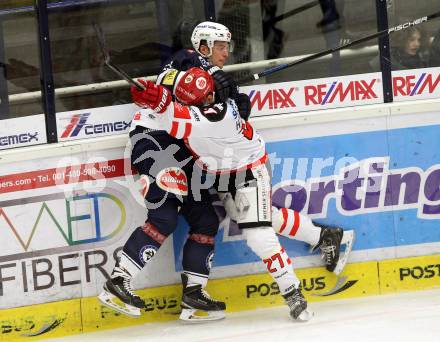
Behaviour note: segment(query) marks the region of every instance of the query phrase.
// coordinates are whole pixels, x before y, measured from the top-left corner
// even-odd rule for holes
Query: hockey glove
[[[131,87],[131,93],[133,102],[140,107],[145,108],[150,108],[158,113],[163,113],[167,107],[170,103],[172,99],[170,92],[165,88],[150,81],[138,80],[145,88],[144,90],[140,91],[134,86]]]
[[[251,103],[248,95],[243,93],[239,93],[235,101],[238,108],[240,117],[247,121],[251,113]]]
[[[217,102],[223,102],[227,100],[225,99],[231,98],[235,99],[238,95],[238,87],[232,76],[224,71],[217,67],[211,67],[208,71],[212,76],[214,80],[215,84],[215,93]]]

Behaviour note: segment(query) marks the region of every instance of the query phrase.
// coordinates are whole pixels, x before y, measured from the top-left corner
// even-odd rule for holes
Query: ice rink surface
[[[386,295],[345,300],[329,301],[318,303],[311,303],[310,307],[315,313],[315,317],[307,323],[298,323],[289,319],[287,307],[280,307],[235,313],[228,313],[226,318],[221,321],[199,324],[186,324],[179,321],[143,325],[132,327],[53,339],[49,341],[79,341],[83,342],[98,341],[132,342],[137,341],[209,342],[214,341],[244,341],[249,342],[264,341],[303,342],[322,341],[341,341],[364,342],[369,341],[380,342],[384,341],[395,342],[409,341],[413,342],[440,341],[440,289],[434,290],[407,293],[395,295]]]

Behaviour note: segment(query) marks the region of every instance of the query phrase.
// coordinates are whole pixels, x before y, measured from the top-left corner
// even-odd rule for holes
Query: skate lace
[[[133,291],[133,289],[131,283],[131,279],[129,278],[124,278],[123,281],[123,285],[125,289],[132,297],[136,297],[139,298]]]
[[[201,293],[204,298],[205,299],[209,302],[214,302],[211,298],[209,294],[203,289],[201,289]]]
[[[332,245],[324,245],[322,247],[321,245],[321,250],[322,254],[321,257],[325,260],[326,264],[331,264],[332,262],[332,260],[335,256],[336,246]]]
[[[303,301],[303,297],[299,291],[294,291],[290,296],[286,298],[286,302],[289,307],[292,308],[292,307],[294,308],[301,304]]]

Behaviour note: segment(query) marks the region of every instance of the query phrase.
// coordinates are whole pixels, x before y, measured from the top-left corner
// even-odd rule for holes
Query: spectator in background
[[[326,43],[326,49],[332,49],[337,47],[344,43],[345,37],[345,30],[341,29],[344,21],[343,15],[344,9],[344,0],[334,1],[336,0],[319,0],[319,2],[323,15],[322,19],[315,25],[321,30]],[[332,77],[341,75],[341,63],[340,52],[338,51],[332,53],[332,57],[328,65],[329,71],[328,76]]]
[[[323,18],[315,25],[319,28],[324,32],[327,32],[339,29],[341,27],[340,22],[340,16],[336,6],[335,0],[318,0],[323,14]]]
[[[391,52],[390,50],[391,60],[391,70],[413,69],[428,67],[428,58],[427,54],[428,52],[429,40],[425,30],[420,26],[419,26],[406,29],[396,33],[394,39],[390,40]],[[378,71],[380,69],[379,62],[379,57],[377,56],[369,63],[374,71]]]
[[[429,42],[426,32],[421,25],[403,30],[397,33],[395,39],[391,41],[391,60],[392,70],[407,69],[413,69],[427,67],[427,53]]]
[[[430,47],[429,54],[429,66],[431,67],[435,67],[440,66],[440,29],[438,29],[438,30],[434,36],[434,38]]]
[[[263,37],[264,41],[269,41],[269,44],[267,54],[267,59],[274,59],[279,57],[283,49],[284,42],[285,36],[285,32],[275,26],[276,22],[275,20],[276,16],[278,3],[274,0],[261,0],[261,6],[263,25]]]

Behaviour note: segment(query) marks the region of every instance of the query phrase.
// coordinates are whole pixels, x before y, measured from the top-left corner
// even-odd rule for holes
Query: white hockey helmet
[[[199,49],[202,41],[206,41],[209,49],[209,54],[204,57],[210,57],[212,54],[212,50],[215,41],[224,41],[231,44],[231,34],[228,28],[221,24],[213,22],[207,21],[199,24],[194,28],[191,38],[192,45],[197,52],[200,53]]]

